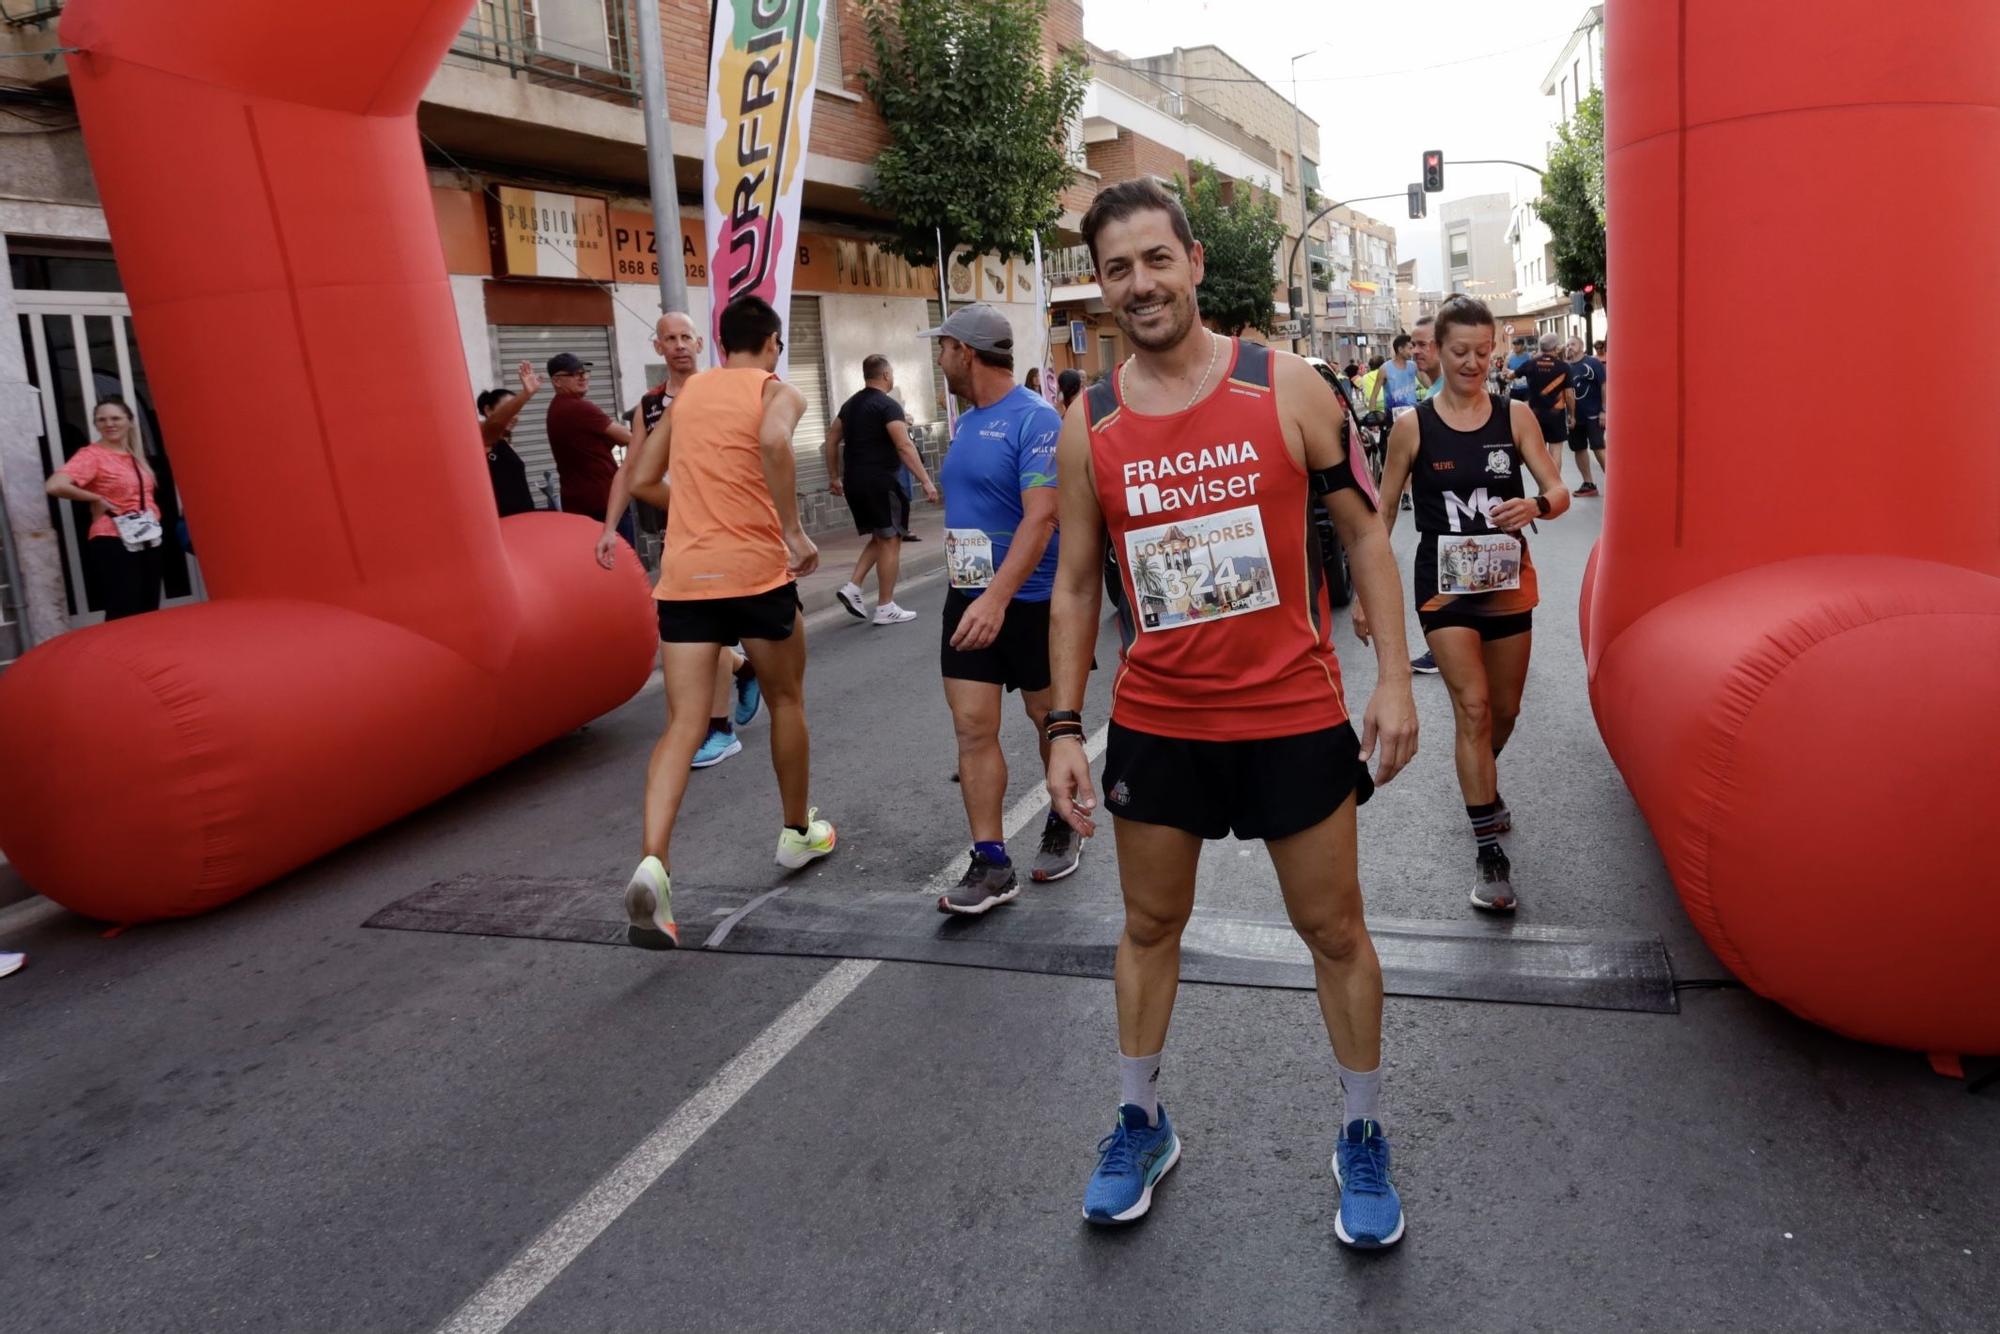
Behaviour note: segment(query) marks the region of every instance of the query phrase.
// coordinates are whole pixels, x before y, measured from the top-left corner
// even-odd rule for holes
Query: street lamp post
[[[1300,238],[1302,243],[1308,231],[1307,212],[1308,206],[1303,172],[1302,121],[1298,99],[1297,62],[1317,53],[1316,49],[1291,57],[1291,77],[1293,96],[1295,139],[1295,154],[1294,167],[1299,198]],[[1309,251],[1304,285],[1300,287],[1293,283],[1293,265],[1287,265],[1288,292],[1298,289],[1301,293],[1306,310],[1304,319],[1300,321],[1300,311],[1292,310],[1293,318],[1299,321],[1301,333],[1305,332],[1306,323],[1310,321],[1311,260]],[[1300,339],[1294,336],[1292,351],[1298,352]],[[1293,252],[1295,266],[1297,250],[1295,245]]]
[[[638,35],[640,51],[642,111],[662,313],[679,312],[690,313],[681,250],[678,192],[673,155],[670,108],[668,103],[661,22],[657,4],[642,1],[638,6]]]

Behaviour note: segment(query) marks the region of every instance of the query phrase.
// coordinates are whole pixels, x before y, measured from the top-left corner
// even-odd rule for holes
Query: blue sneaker
[[[696,753],[690,768],[701,769],[715,765],[739,753],[742,749],[741,741],[732,733],[711,732]]]
[[[1440,670],[1436,663],[1433,652],[1428,650],[1410,662],[1412,671],[1418,674],[1440,674]]]
[[[1099,1162],[1087,1186],[1083,1217],[1095,1225],[1132,1222],[1148,1212],[1155,1185],[1180,1159],[1180,1144],[1162,1104],[1159,1108],[1159,1126],[1151,1126],[1144,1110],[1128,1103],[1119,1109],[1119,1125],[1098,1144]]]
[[[1358,1119],[1350,1122],[1337,1142],[1332,1164],[1340,1194],[1335,1230],[1339,1242],[1356,1249],[1383,1249],[1400,1241],[1406,1226],[1398,1194],[1389,1180],[1390,1148],[1378,1122]]]
[[[734,726],[744,727],[754,719],[762,703],[761,687],[753,675],[747,679],[738,679],[735,683],[735,704],[733,714]]]

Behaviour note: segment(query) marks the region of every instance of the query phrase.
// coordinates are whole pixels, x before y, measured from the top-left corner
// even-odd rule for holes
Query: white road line
[[[439,1334],[498,1334],[543,1291],[691,1147],[879,966],[876,960],[848,960],[837,965],[781,1015],[488,1282],[440,1328]]]
[[[498,1334],[678,1161],[694,1144],[880,966],[880,960],[848,960],[838,964],[642,1141],[439,1327],[438,1334]],[[1026,793],[1004,814],[1004,836],[1012,838],[1047,805],[1046,793],[1038,789]],[[955,855],[930,880],[948,889],[962,871],[962,859]],[[1109,726],[1090,737],[1085,751],[1093,761],[1103,753]]]
[[[1003,839],[1011,839],[1050,804],[1045,786],[1037,786],[1024,793],[1007,811],[1003,819]],[[966,856],[962,853],[950,861],[928,881],[923,892],[933,895],[942,893],[952,888],[965,871]],[[1086,743],[1086,755],[1093,763],[1103,754],[1108,736],[1108,723],[1091,736]]]

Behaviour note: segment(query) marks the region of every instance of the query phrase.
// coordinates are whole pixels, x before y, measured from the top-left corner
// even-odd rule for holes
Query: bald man
[[[660,316],[651,345],[667,364],[666,380],[643,395],[632,413],[630,426],[634,446],[629,448],[611,487],[605,527],[596,544],[598,563],[609,570],[619,536],[616,523],[623,515],[631,495],[632,472],[641,451],[638,446],[659,422],[689,379],[698,372],[703,341],[690,314],[676,311]],[[719,653],[708,735],[694,757],[692,768],[706,768],[741,752],[741,746],[734,729],[753,720],[761,703],[761,692],[747,657],[727,646]]]

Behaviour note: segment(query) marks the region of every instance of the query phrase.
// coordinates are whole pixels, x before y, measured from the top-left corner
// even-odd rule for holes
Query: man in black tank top
[[[1514,728],[1527,671],[1538,586],[1525,532],[1536,519],[1554,518],[1568,509],[1569,499],[1530,407],[1487,391],[1487,372],[1493,352],[1493,318],[1483,303],[1462,296],[1449,299],[1436,317],[1435,340],[1444,373],[1440,391],[1394,425],[1382,482],[1382,515],[1392,530],[1398,513],[1393,501],[1409,484],[1419,536],[1412,581],[1416,607],[1427,643],[1451,692],[1455,721],[1455,763],[1477,850],[1472,906],[1511,913],[1517,905],[1510,864],[1498,838],[1511,827],[1511,815],[1498,793],[1496,760]],[[1524,481],[1532,472],[1540,493],[1529,500]],[[1368,638],[1365,616],[1356,616],[1356,633]]]

